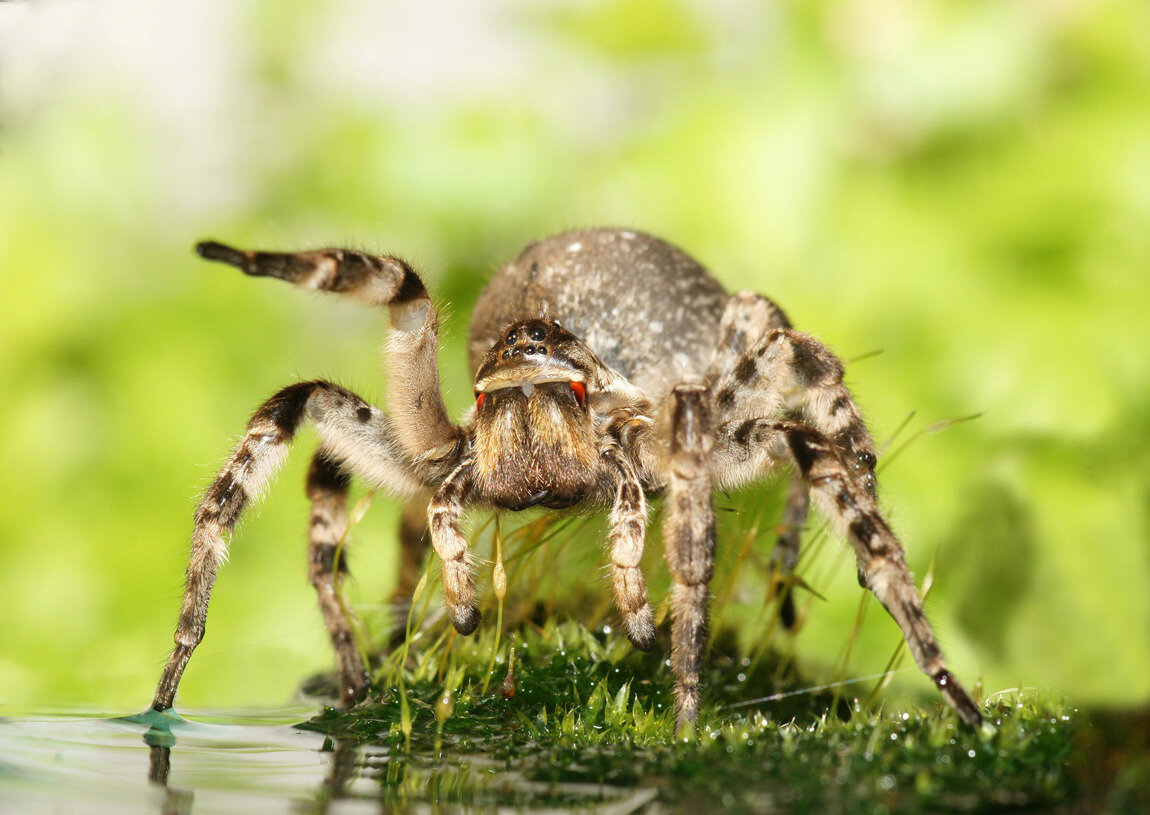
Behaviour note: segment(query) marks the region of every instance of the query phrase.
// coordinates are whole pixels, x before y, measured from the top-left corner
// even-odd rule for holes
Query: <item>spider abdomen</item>
[[[470,329],[470,353],[473,373],[508,324],[531,319],[555,320],[589,346],[599,358],[653,398],[661,398],[679,381],[704,375],[727,297],[723,287],[694,259],[670,244],[641,232],[617,229],[594,229],[560,234],[530,245],[495,277],[482,292],[474,311]]]

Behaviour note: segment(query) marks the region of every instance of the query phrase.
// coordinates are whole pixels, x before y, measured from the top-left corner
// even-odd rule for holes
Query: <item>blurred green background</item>
[[[763,290],[848,361],[848,379],[880,441],[915,411],[909,430],[979,412],[982,417],[919,440],[882,472],[883,498],[919,576],[936,562],[929,609],[956,673],[993,691],[1020,686],[1054,689],[1084,703],[1130,704],[1150,698],[1150,200],[1150,3],[1079,0],[762,2],[685,0],[380,4],[359,0],[286,4],[218,0],[208,3],[0,3],[0,629],[0,702],[15,707],[83,704],[130,712],[146,705],[172,640],[194,503],[257,403],[283,383],[323,375],[378,400],[382,315],[195,260],[190,246],[206,236],[267,249],[343,244],[402,255],[417,264],[448,315],[442,367],[450,406],[458,412],[470,401],[462,337],[481,282],[530,239],[566,227],[606,224],[634,226],[671,239],[705,262],[730,288]],[[183,707],[277,704],[331,659],[305,570],[303,476],[314,437],[306,435],[261,509],[242,525],[214,594],[207,635],[180,688]],[[807,572],[828,601],[815,603],[796,648],[810,667],[829,666],[844,650],[860,599],[849,552],[828,545]],[[380,602],[393,580],[395,506],[378,498],[356,533],[351,594],[362,609]],[[874,603],[851,658],[852,673],[881,671],[899,632]],[[601,570],[584,578],[606,593]]]

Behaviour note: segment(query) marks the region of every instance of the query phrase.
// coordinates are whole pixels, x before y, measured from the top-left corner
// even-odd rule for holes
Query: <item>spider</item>
[[[614,599],[631,643],[642,651],[654,648],[655,627],[641,566],[649,498],[662,493],[665,554],[671,576],[671,634],[677,727],[698,718],[700,669],[708,637],[708,585],[714,568],[715,524],[711,493],[762,478],[781,464],[796,471],[775,556],[783,570],[793,568],[811,498],[857,555],[859,583],[873,592],[900,627],[915,661],[969,727],[982,722],[977,705],[948,670],[898,541],[876,503],[875,448],[843,379],[843,365],[825,346],[793,326],[775,302],[751,291],[730,295],[700,264],[673,245],[639,232],[614,228],[568,232],[529,245],[484,288],[473,313],[468,340],[476,401],[455,424],[448,415],[439,386],[437,312],[418,274],[399,258],[339,249],[286,253],[238,250],[212,241],[196,245],[200,257],[233,265],[248,275],[282,279],[302,288],[337,292],[389,310],[392,329],[387,344],[390,413],[325,380],[287,385],[257,408],[244,436],[198,505],[175,644],[152,702],[155,710],[169,709],[190,656],[203,637],[210,592],[227,552],[227,539],[245,507],[265,489],[302,423],[314,423],[322,442],[308,473],[310,577],[338,660],[341,704],[349,707],[364,697],[370,683],[337,589],[347,569],[338,546],[347,528],[346,498],[352,474],[426,509],[426,522],[408,511],[401,533],[407,587],[426,538],[441,560],[446,611],[458,632],[470,635],[480,623],[472,565],[460,518],[470,504],[517,512],[532,507],[609,506],[609,543]]]

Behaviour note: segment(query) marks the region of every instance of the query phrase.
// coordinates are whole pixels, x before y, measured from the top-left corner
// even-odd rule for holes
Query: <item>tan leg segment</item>
[[[704,386],[681,385],[672,392],[669,473],[665,502],[664,536],[665,554],[672,579],[672,666],[676,679],[676,726],[695,721],[698,715],[700,667],[708,641],[708,585],[713,573],[715,526],[712,502],[711,463],[712,440],[707,392]]]
[[[337,458],[340,450],[358,451],[354,461],[347,462],[347,467],[394,492],[410,494],[422,487],[409,460],[397,446],[389,418],[349,391],[326,382],[312,381],[286,387],[267,400],[254,414],[244,436],[199,503],[195,515],[184,597],[174,637],[176,646],[158,683],[152,706],[158,711],[172,707],[177,687],[191,655],[204,636],[210,594],[219,569],[227,557],[229,537],[245,507],[262,493],[287,455],[290,443],[305,418],[314,422],[324,445]]]
[[[468,542],[460,526],[460,519],[471,488],[471,461],[465,459],[445,480],[433,496],[428,506],[428,522],[432,546],[441,559],[446,606],[455,627],[462,634],[470,634],[476,629],[481,619],[476,602],[475,582],[468,554]]]
[[[356,643],[349,616],[340,596],[340,585],[347,572],[346,553],[342,550],[348,529],[346,501],[350,478],[322,449],[314,457],[307,479],[307,494],[312,503],[309,528],[309,579],[316,591],[318,603],[335,653],[340,675],[340,704],[348,708],[362,699],[367,692],[369,681]]]
[[[420,278],[408,264],[397,257],[376,255],[336,248],[290,253],[238,250],[217,242],[203,242],[195,247],[201,257],[235,266],[248,275],[281,279],[301,288],[333,292],[376,306],[388,306],[393,331],[388,345],[389,397],[396,420],[396,435],[409,456],[439,458],[447,455],[458,436],[442,399],[438,371],[438,315]]]
[[[872,496],[850,473],[838,454],[835,443],[808,429],[785,428],[791,452],[802,474],[811,484],[812,494],[840,534],[848,540],[856,552],[861,577],[900,627],[912,656],[920,669],[936,683],[945,698],[966,724],[975,727],[981,723],[982,717],[975,703],[946,667],[944,658],[924,611],[923,604],[906,563],[903,548],[880,513]]]
[[[616,606],[622,616],[628,637],[637,649],[650,652],[656,642],[653,616],[648,600],[647,588],[641,568],[646,526],[646,504],[642,487],[632,467],[617,448],[611,447],[603,455],[615,467],[618,484],[615,500],[609,519],[613,584]]]
[[[776,329],[769,332],[715,380],[715,404],[718,415],[717,424],[734,426],[733,440],[739,444],[754,423],[768,417],[795,417],[832,441],[851,474],[873,495],[877,489],[873,472],[876,461],[874,446],[860,414],[843,381],[843,365],[827,348],[812,337],[791,329]],[[724,473],[724,481],[729,484],[745,482],[756,467],[752,462],[742,473]]]

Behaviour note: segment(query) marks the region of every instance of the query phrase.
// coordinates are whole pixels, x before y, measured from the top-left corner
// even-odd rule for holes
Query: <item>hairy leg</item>
[[[753,291],[743,291],[731,296],[726,303],[720,322],[718,339],[708,367],[707,380],[713,384],[717,383],[724,375],[733,370],[744,355],[753,348],[771,331],[792,328],[792,324],[779,306],[768,298]]]
[[[634,646],[643,651],[650,651],[655,645],[654,620],[641,567],[646,526],[646,503],[641,484],[631,465],[616,446],[611,446],[602,454],[615,471],[615,480],[618,485],[612,510],[609,518],[613,585],[616,605],[623,619],[628,636]]]
[[[852,477],[833,444],[819,434],[809,430],[790,429],[786,435],[793,456],[804,476],[809,482],[822,510],[831,520],[841,535],[848,539],[857,554],[860,576],[898,624],[918,667],[935,682],[944,696],[965,723],[973,727],[981,723],[981,716],[976,705],[946,667],[944,658],[924,611],[923,604],[906,563],[902,546],[879,511],[874,498]]]
[[[708,369],[708,380],[714,384],[716,394],[732,387],[736,378],[732,375],[746,355],[758,346],[774,331],[792,328],[792,324],[779,306],[768,298],[752,291],[744,291],[731,296],[727,303],[720,323],[719,338]],[[785,627],[793,629],[796,619],[792,590],[788,579],[793,572],[799,557],[802,531],[806,523],[809,505],[809,491],[805,481],[799,479],[792,481],[782,524],[771,558],[784,591],[780,606],[780,618]],[[720,423],[730,420],[721,408],[716,420]],[[728,412],[734,401],[724,398]]]
[[[786,508],[777,541],[771,555],[771,561],[775,571],[779,575],[783,593],[779,609],[779,617],[786,629],[794,629],[797,620],[790,577],[793,573],[799,559],[801,535],[807,519],[809,510],[809,487],[806,481],[796,477],[790,484]]]
[[[348,572],[346,554],[343,548],[348,528],[346,505],[350,477],[328,454],[321,450],[314,455],[307,479],[307,494],[312,503],[309,527],[309,578],[317,593],[317,598],[336,657],[340,675],[340,703],[347,708],[363,698],[368,688],[368,678],[354,635],[349,616],[339,593],[342,580]]]
[[[671,394],[669,469],[665,501],[664,535],[665,553],[672,579],[672,666],[676,679],[676,726],[695,721],[698,714],[700,669],[708,638],[708,586],[713,573],[715,525],[712,501],[712,481],[711,466],[712,436],[706,387],[701,385],[679,385]]]
[[[753,447],[780,459],[791,459],[804,479],[811,485],[811,493],[838,533],[847,540],[855,551],[859,567],[860,583],[871,590],[897,623],[920,670],[932,679],[963,721],[974,728],[983,720],[975,703],[946,667],[945,660],[924,610],[922,601],[907,565],[901,544],[880,512],[875,497],[844,462],[838,443],[820,433],[798,423],[763,420],[748,420],[719,428],[717,435],[729,445]]]
[[[433,496],[428,506],[428,523],[432,546],[442,561],[442,573],[446,607],[456,629],[463,635],[472,633],[482,619],[476,603],[475,583],[468,551],[468,542],[461,529],[460,519],[472,487],[472,464],[470,459],[464,459],[444,480]]]
[[[395,420],[396,436],[409,455],[442,458],[451,453],[459,434],[451,422],[441,395],[438,370],[438,317],[422,281],[406,262],[396,257],[373,255],[346,249],[331,248],[293,253],[243,251],[215,242],[203,242],[195,247],[201,257],[235,266],[248,275],[282,279],[300,288],[336,292],[372,305],[389,307],[392,330],[387,346],[389,374],[389,398]]]
[[[254,414],[244,436],[199,503],[195,516],[184,597],[174,638],[176,646],[163,673],[152,704],[157,711],[170,708],[187,662],[203,637],[210,594],[219,568],[227,558],[227,540],[245,507],[261,494],[287,455],[290,442],[305,418],[314,422],[326,450],[349,469],[396,494],[412,494],[425,487],[431,475],[426,465],[414,464],[397,442],[390,418],[349,391],[327,382],[314,381],[288,386],[267,400]]]
[[[873,472],[876,462],[874,446],[857,407],[844,383],[842,363],[827,348],[812,337],[790,329],[773,329],[738,358],[737,362],[717,378],[715,385],[715,402],[719,423],[728,424],[741,420],[732,435],[736,441],[752,429],[755,421],[770,418],[798,421],[828,438],[846,464],[850,475],[873,496],[877,487]],[[764,463],[762,450],[749,450],[750,455],[740,457],[741,450],[736,450],[730,467],[724,467],[724,484],[729,486],[747,481],[762,472]]]

